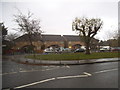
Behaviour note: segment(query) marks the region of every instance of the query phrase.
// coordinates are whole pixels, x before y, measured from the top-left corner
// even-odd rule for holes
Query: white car
[[[108,48],[101,48],[100,51],[103,52],[111,50]]]
[[[55,53],[59,51],[56,49],[47,48],[43,51],[46,53]]]

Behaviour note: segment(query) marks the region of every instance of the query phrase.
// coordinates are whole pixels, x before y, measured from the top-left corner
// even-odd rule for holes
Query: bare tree
[[[101,28],[103,24],[103,22],[101,20],[101,19],[96,18],[98,19],[93,18],[89,19],[89,18],[82,17],[84,18],[75,18],[75,19],[72,24],[72,30],[74,31],[78,31],[76,32],[80,35],[78,36],[83,36],[84,41],[86,46],[86,54],[90,54],[90,44],[92,39],[97,33]]]
[[[7,34],[8,30],[7,29],[9,28],[5,27],[4,23],[0,23],[0,28],[2,32],[2,40],[5,40],[5,38]]]
[[[15,33],[16,34],[10,33],[12,34],[8,34],[6,37],[7,40],[12,41],[18,37],[19,36]]]
[[[40,20],[36,19],[33,19],[32,17],[33,15],[34,14],[29,11],[27,15],[25,15],[22,13],[21,12],[19,9],[19,13],[16,15],[14,15],[14,21],[18,24],[19,28],[18,29],[22,32],[28,35],[29,41],[31,46],[33,46],[32,41],[32,35],[34,34],[41,35],[42,32],[40,24]]]
[[[114,39],[118,39],[119,35],[119,33],[117,29],[116,31],[114,31],[113,35],[114,33],[113,37]]]

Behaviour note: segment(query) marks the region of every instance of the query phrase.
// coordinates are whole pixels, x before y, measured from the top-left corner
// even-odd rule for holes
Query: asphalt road
[[[69,65],[59,66],[35,66],[19,64],[9,61],[4,61],[3,64],[3,73],[1,74],[3,82],[2,81],[3,85],[2,88],[15,88],[13,89],[22,88],[118,88],[118,62],[104,63],[95,64],[79,65],[75,65],[67,66]]]

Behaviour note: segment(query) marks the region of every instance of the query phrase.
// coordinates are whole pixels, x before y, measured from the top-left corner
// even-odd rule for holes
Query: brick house
[[[85,46],[84,42],[82,41],[82,37],[81,39],[78,35],[62,35],[64,36],[58,35],[50,35],[44,34],[40,35],[36,34],[33,34],[31,37],[33,46],[36,47],[33,49],[39,52],[46,48],[51,47],[59,47],[70,48],[74,49],[78,48],[82,46]],[[13,49],[21,49],[25,50],[30,44],[29,39],[27,34],[25,34],[21,36],[14,40],[15,46],[14,45]]]
[[[81,38],[77,35],[63,35],[64,39],[65,39],[66,43],[65,43],[67,48],[71,48],[74,49],[78,48],[82,46],[85,46],[84,42],[82,42]]]
[[[60,35],[42,35],[42,39],[44,43],[46,49],[47,48],[51,46],[52,46],[55,47],[53,46],[58,47],[64,47],[64,38]]]
[[[36,34],[31,36],[33,46],[36,47],[33,49],[37,51],[38,52],[39,52],[46,48],[51,47],[64,47],[64,38],[60,35],[46,35],[42,34],[44,35],[38,35]],[[27,34],[23,35],[14,40],[15,44],[16,45],[12,48],[14,49],[18,49],[16,50],[22,49],[24,51],[29,45],[30,47],[30,44],[29,39]]]
[[[19,37],[14,40],[15,46],[14,45],[13,49],[20,49],[25,48],[30,45],[30,42],[27,34],[25,34]],[[42,44],[41,36],[39,35],[32,35],[31,37],[32,43],[36,48],[37,49],[42,49],[40,47]]]

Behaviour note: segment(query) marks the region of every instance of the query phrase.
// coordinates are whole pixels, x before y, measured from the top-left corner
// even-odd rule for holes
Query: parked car
[[[75,50],[74,53],[83,52],[85,52],[85,50],[81,48],[79,48]]]
[[[111,50],[108,48],[102,48],[101,47],[100,52],[107,52]]]
[[[68,53],[72,52],[70,48],[65,48],[61,47],[59,48],[53,48],[55,49],[51,48],[46,48],[44,51],[44,53]]]
[[[64,48],[64,51],[67,52],[71,52],[71,48]]]
[[[112,50],[110,51],[120,51],[120,47],[114,47],[110,49]]]

